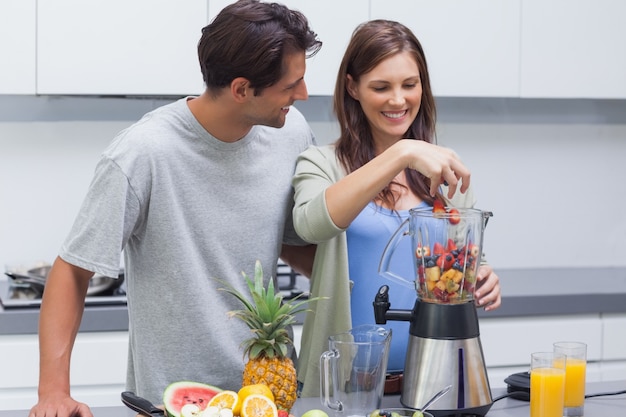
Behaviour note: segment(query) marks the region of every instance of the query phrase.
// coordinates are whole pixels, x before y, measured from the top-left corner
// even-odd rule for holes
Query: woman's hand
[[[457,154],[451,149],[436,145],[420,140],[402,140],[398,143],[407,148],[405,150],[408,154],[408,167],[421,173],[430,179],[430,193],[433,197],[441,185],[445,183],[449,186],[448,198],[452,198],[457,189],[460,180],[461,184],[460,192],[465,192],[468,188],[470,184],[470,171],[462,162]]]
[[[477,277],[477,285],[475,293],[475,301],[478,306],[484,307],[485,311],[490,311],[498,308],[501,304],[501,292],[499,278],[493,270],[491,266],[487,264],[479,266]]]

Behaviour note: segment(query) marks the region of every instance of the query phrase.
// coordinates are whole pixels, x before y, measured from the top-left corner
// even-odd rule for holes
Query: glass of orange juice
[[[564,412],[565,373],[566,355],[561,353],[549,352],[537,352],[531,354],[530,387],[530,417],[562,417]]]
[[[554,352],[561,353],[566,355],[566,372],[565,385],[564,408],[564,416],[584,416],[584,410],[585,391],[586,375],[586,359],[587,345],[582,342],[557,342],[553,344]]]

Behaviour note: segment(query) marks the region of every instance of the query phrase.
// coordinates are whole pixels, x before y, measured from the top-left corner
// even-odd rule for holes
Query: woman
[[[340,126],[340,136],[334,145],[310,148],[299,156],[293,183],[295,190],[294,227],[303,240],[317,244],[311,279],[311,295],[329,297],[319,301],[305,319],[298,365],[298,379],[302,386],[301,397],[319,395],[319,357],[328,346],[328,336],[345,331],[364,322],[374,323],[372,302],[380,285],[389,284],[394,308],[412,308],[416,293],[397,288],[378,277],[377,266],[384,246],[411,208],[432,205],[436,199],[449,206],[468,207],[475,204],[469,186],[470,173],[452,150],[435,145],[435,103],[430,87],[425,57],[419,41],[408,28],[394,21],[375,20],[360,25],[354,32],[339,69],[334,96],[334,110]],[[482,265],[479,272],[476,302],[488,311],[500,305],[499,279],[488,265]],[[408,322],[394,322],[387,325],[394,329],[388,371],[403,371],[408,334]]]

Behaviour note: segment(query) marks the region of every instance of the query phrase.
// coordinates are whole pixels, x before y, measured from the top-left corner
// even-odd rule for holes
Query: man
[[[83,205],[49,275],[40,315],[40,366],[39,399],[29,416],[92,417],[89,407],[70,398],[70,353],[79,327],[89,280],[94,272],[117,277],[123,249],[129,312],[129,348],[127,389],[158,403],[167,384],[180,380],[196,380],[228,389],[239,389],[244,361],[239,345],[250,333],[242,323],[228,319],[227,312],[238,308],[237,301],[220,290],[218,279],[227,280],[240,291],[247,290],[240,271],[253,275],[255,259],[261,260],[264,271],[274,271],[279,256],[304,271],[311,267],[295,261],[313,255],[294,232],[290,219],[294,193],[290,184],[297,155],[313,142],[312,133],[301,114],[291,106],[295,101],[309,98],[304,80],[306,58],[316,53],[322,45],[302,14],[281,5],[242,0],[225,8],[203,31],[197,50],[206,88],[202,96],[185,98],[153,111],[132,126],[121,132],[104,152]]]

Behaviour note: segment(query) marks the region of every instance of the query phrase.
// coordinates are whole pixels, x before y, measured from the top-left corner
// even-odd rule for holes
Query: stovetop
[[[13,280],[0,276],[0,305],[5,309],[32,308],[39,308],[41,304],[41,295],[39,291],[34,290],[27,285],[14,283]],[[308,278],[304,277],[293,270],[280,260],[277,267],[277,277],[279,288],[285,300],[289,300],[298,296],[302,298],[308,297],[309,285]],[[105,295],[87,296],[85,300],[85,306],[112,305],[126,305],[127,301],[124,282],[120,288],[116,289],[114,293]]]
[[[41,304],[41,296],[39,292],[31,288],[27,285],[20,284],[16,284],[9,280],[0,279],[0,304],[4,309],[27,308],[39,308]],[[85,306],[112,305],[126,305],[127,302],[125,289],[123,285],[110,295],[87,296],[85,300]]]

